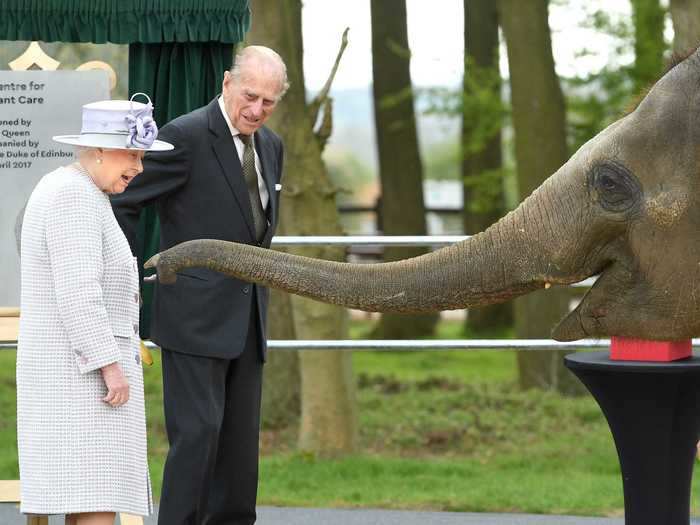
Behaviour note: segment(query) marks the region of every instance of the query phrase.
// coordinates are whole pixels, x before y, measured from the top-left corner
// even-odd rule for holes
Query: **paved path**
[[[269,507],[259,508],[257,525],[624,525],[623,518],[599,518],[564,516],[549,516],[514,514],[497,514],[430,512],[394,511],[366,509],[358,510],[322,509]],[[0,525],[24,525],[26,522],[18,512],[16,504],[0,504]],[[54,516],[49,519],[50,525],[63,525],[62,517]],[[153,515],[144,521],[145,525],[156,525],[156,519]],[[700,525],[700,519],[691,519],[691,524]]]
[[[259,525],[623,525],[624,519],[607,519],[506,514],[445,513],[441,512],[425,512],[370,510],[299,509],[279,508],[260,508]]]
[[[258,512],[259,517],[256,525],[623,525],[624,519],[591,518],[564,516],[544,516],[509,514],[490,514],[400,511],[374,510],[351,510],[261,507]],[[19,513],[16,504],[0,504],[0,525],[25,525],[25,521]],[[50,525],[64,525],[61,517],[53,516],[50,520]],[[145,525],[156,525],[155,516],[145,520]],[[700,525],[700,521],[693,520],[694,524]]]

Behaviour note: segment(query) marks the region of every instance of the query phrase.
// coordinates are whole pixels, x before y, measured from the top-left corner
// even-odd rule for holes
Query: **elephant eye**
[[[605,210],[612,212],[623,212],[628,210],[640,201],[641,189],[636,178],[623,166],[614,162],[608,161],[595,166],[589,175],[590,185],[596,199]]]
[[[606,173],[602,173],[599,178],[599,183],[602,188],[606,191],[613,191],[617,189],[617,184],[613,177]]]

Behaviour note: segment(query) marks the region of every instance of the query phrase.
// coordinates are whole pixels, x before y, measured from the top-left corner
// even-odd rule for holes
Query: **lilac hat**
[[[107,100],[87,104],[83,106],[82,115],[82,127],[80,135],[65,135],[52,137],[54,141],[78,146],[114,149],[135,149],[149,151],[165,151],[174,149],[172,144],[162,141],[156,140],[158,129],[152,117],[153,106],[149,97],[143,93],[136,93],[128,100]],[[138,95],[142,95],[149,101],[145,104],[132,100]]]

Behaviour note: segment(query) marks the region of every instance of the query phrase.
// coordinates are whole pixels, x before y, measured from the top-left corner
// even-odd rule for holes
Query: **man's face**
[[[244,66],[239,79],[235,80],[229,72],[225,72],[222,91],[226,110],[233,126],[242,134],[250,135],[262,126],[274,111],[278,100],[280,87],[278,78],[266,67],[257,67],[255,63]]]

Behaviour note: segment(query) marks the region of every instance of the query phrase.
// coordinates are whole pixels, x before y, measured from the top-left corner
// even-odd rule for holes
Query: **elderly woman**
[[[144,151],[173,149],[171,144],[155,140],[158,131],[152,118],[152,105],[129,101],[101,101],[83,106],[81,135],[53,137],[56,141],[77,146],[77,162],[44,175],[34,190],[26,206],[21,241],[21,312],[17,359],[17,416],[22,512],[33,514],[65,514],[67,525],[113,524],[116,512],[147,515],[153,510],[147,462],[143,382],[139,351],[139,289],[137,264],[111,210],[108,194],[121,193],[141,171]]]

